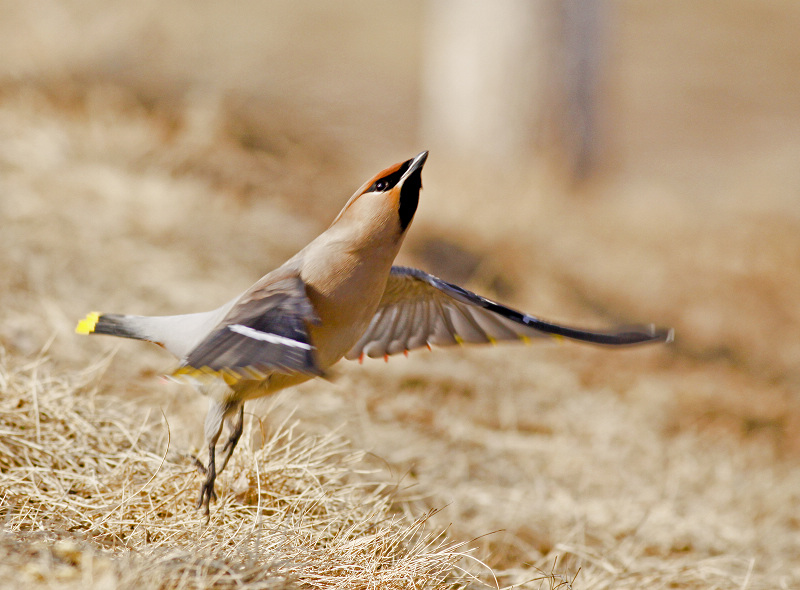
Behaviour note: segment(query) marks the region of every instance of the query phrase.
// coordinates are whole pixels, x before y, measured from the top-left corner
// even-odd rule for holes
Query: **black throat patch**
[[[419,198],[419,194],[422,187],[421,176],[421,166],[409,176],[405,180],[401,188],[399,207],[399,218],[402,231],[405,231],[412,220],[418,206]]]

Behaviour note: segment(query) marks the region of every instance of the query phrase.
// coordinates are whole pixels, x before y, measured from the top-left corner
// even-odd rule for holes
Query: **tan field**
[[[201,451],[205,401],[190,388],[160,379],[176,365],[166,352],[145,343],[75,336],[74,325],[89,310],[162,315],[212,309],[244,289],[324,229],[355,189],[376,172],[427,148],[418,102],[426,7],[421,3],[265,3],[44,1],[0,4],[0,536],[0,586],[42,588],[614,588],[767,589],[800,587],[800,48],[800,6],[792,2],[665,3],[613,2],[602,110],[603,150],[597,175],[578,186],[565,181],[551,154],[522,165],[464,168],[432,149],[419,209],[399,259],[543,318],[590,327],[647,321],[676,328],[671,345],[612,350],[571,343],[423,351],[385,362],[341,363],[331,381],[313,381],[247,407],[247,435],[219,482],[209,525],[194,507],[201,480],[189,457]]]

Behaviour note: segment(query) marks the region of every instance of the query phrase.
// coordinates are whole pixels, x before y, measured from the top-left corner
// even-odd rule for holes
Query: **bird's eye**
[[[385,170],[382,176],[369,186],[366,192],[384,192],[395,187],[405,172],[408,168],[408,163],[405,163],[394,171],[387,174]]]

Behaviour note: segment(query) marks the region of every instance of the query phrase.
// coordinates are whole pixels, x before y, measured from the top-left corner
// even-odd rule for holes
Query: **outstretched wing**
[[[551,323],[509,308],[417,269],[401,267],[392,267],[386,289],[378,309],[369,326],[359,341],[345,356],[349,359],[361,358],[364,354],[373,358],[391,355],[430,345],[446,346],[464,343],[486,343],[509,340],[527,340],[531,338],[553,336],[604,345],[625,345],[672,340],[672,330],[663,330],[650,326],[638,326],[605,332],[590,331]]]
[[[315,349],[309,337],[308,324],[319,322],[314,310],[307,297],[304,284],[297,275],[266,282],[262,285],[257,284],[238,301],[224,318],[186,357],[173,375],[177,378],[186,377],[220,376],[230,383],[243,379],[259,379],[272,372],[321,375],[315,359]]]

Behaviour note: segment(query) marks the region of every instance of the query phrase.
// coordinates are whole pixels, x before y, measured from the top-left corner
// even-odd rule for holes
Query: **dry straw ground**
[[[619,1],[609,111],[614,128],[606,175],[572,194],[540,168],[512,180],[447,169],[431,154],[420,208],[403,259],[547,317],[597,325],[620,320],[655,320],[677,327],[675,346],[612,352],[577,346],[514,347],[422,353],[398,361],[345,365],[332,382],[309,383],[249,408],[248,435],[224,475],[209,526],[192,507],[200,480],[186,455],[198,451],[204,404],[193,392],[158,378],[172,366],[161,350],[138,343],[76,337],[74,321],[92,308],[144,314],[200,310],[220,303],[290,255],[323,228],[356,186],[377,169],[419,151],[412,134],[414,68],[399,57],[414,33],[414,13],[390,32],[372,29],[355,2],[325,15],[324,26],[282,2],[233,14],[207,3],[77,3],[2,4],[0,47],[5,58],[0,89],[0,586],[108,588],[362,588],[366,587],[685,588],[800,588],[800,413],[798,359],[800,263],[798,51],[795,39],[800,13],[792,3],[729,2],[723,12],[675,1],[668,14]],[[319,47],[297,41],[312,33],[318,44],[341,43],[319,67]],[[386,3],[384,17],[398,20],[401,10]]]
[[[1,374],[2,479],[4,527],[1,543],[5,559],[0,571],[4,583],[53,584],[80,587],[192,588],[208,586],[238,588],[344,587],[450,587],[471,578],[460,564],[469,555],[464,546],[426,528],[427,513],[415,518],[393,510],[393,494],[382,484],[370,482],[363,468],[363,452],[353,452],[337,434],[316,437],[295,433],[295,424],[287,422],[264,428],[258,448],[246,443],[224,485],[229,490],[208,526],[188,500],[198,483],[190,458],[170,450],[169,428],[129,403],[113,406],[96,398],[91,371],[66,377],[49,374],[41,359],[24,366],[9,366],[4,358]]]

